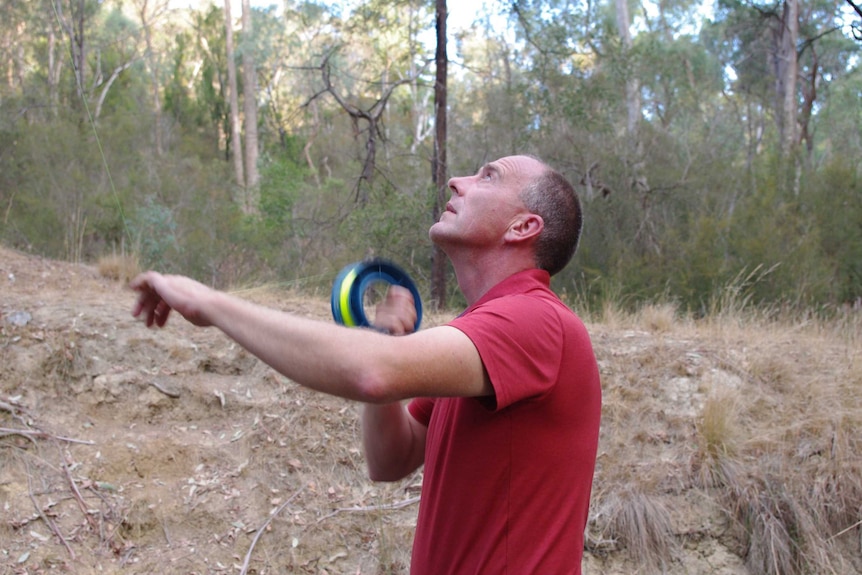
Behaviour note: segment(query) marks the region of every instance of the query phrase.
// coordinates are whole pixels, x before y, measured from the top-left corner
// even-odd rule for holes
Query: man
[[[190,279],[147,272],[130,283],[140,294],[132,314],[144,317],[148,326],[164,326],[172,308],[197,326],[215,326],[284,375],[306,387],[366,403],[363,415],[363,439],[371,479],[396,481],[424,464],[424,479],[411,565],[412,575],[481,574],[579,574],[598,439],[601,397],[598,369],[589,338],[581,320],[549,290],[550,276],[566,266],[577,246],[582,221],[579,201],[570,184],[559,174],[532,156],[511,156],[484,165],[476,175],[450,179],[451,200],[428,234],[450,259],[469,308],[450,324],[410,333],[416,315],[409,291],[392,289],[375,322],[400,338],[370,330],[352,329],[277,312],[210,289]]]

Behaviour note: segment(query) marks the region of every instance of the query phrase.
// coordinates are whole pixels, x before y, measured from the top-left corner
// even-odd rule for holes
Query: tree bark
[[[623,56],[625,64],[625,95],[627,111],[627,119],[626,130],[629,137],[635,136],[641,114],[640,101],[637,82],[630,63],[630,58],[632,46],[632,40],[630,30],[630,17],[628,9],[627,0],[615,0],[616,8],[616,23],[621,42]]]
[[[157,2],[150,13],[148,9],[150,0],[143,0],[140,9],[140,17],[145,41],[146,59],[150,72],[154,117],[154,137],[155,153],[158,158],[163,154],[162,120],[162,111],[158,73],[158,68],[152,42],[152,29],[155,22],[168,7],[164,1],[160,6]]]
[[[435,133],[433,167],[433,181],[436,187],[436,199],[433,212],[434,221],[438,220],[445,207],[448,197],[446,144],[447,132],[447,33],[446,29],[447,11],[447,0],[436,0],[436,58],[435,103]],[[434,244],[432,255],[431,298],[437,309],[445,309],[447,296],[447,258],[440,248]]]
[[[227,66],[228,73],[231,135],[230,142],[232,146],[231,154],[234,166],[236,183],[240,188],[245,189],[245,178],[244,173],[239,110],[235,56],[233,42],[233,25],[231,13],[231,0],[224,0],[226,38]]]
[[[70,13],[68,22],[62,11],[63,2],[54,2],[58,21],[68,37],[72,62],[76,85],[75,86],[78,98],[75,102],[81,104],[85,101],[86,95],[84,86],[86,57],[85,50],[84,27],[86,18],[84,0],[70,0]],[[81,118],[86,121],[86,114]]]
[[[257,192],[258,192],[259,176],[257,168],[258,154],[258,140],[256,99],[257,85],[254,56],[252,48],[254,35],[250,0],[242,0],[243,49],[242,54],[244,91],[243,96],[245,119],[245,151],[246,199],[243,209],[247,214],[257,213],[258,209]]]
[[[782,13],[774,32],[775,44],[775,53],[773,58],[776,86],[776,113],[782,153],[785,157],[792,152],[796,139],[797,110],[796,91],[796,86],[798,71],[798,63],[797,46],[799,30],[799,11],[798,0],[785,0]]]

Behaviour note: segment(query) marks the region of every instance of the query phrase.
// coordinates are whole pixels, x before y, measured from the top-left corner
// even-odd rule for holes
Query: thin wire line
[[[91,111],[86,98],[79,73],[75,73],[76,84],[97,144],[104,168],[108,178],[110,187],[118,208],[123,225],[124,232],[131,242],[132,238],[125,215],[104,151]],[[279,287],[304,283],[304,282],[318,280],[328,276],[328,274],[319,274],[275,283]],[[60,30],[64,29],[56,3],[59,0],[52,0],[51,5]],[[71,45],[67,43],[67,52],[74,71],[75,67],[74,55],[72,52]],[[241,293],[253,291],[260,288],[244,288],[246,289],[233,290],[232,293]]]
[[[124,210],[117,191],[95,123],[95,121],[90,110],[81,80],[80,70],[77,70],[71,47],[71,39],[70,37],[67,46],[67,52],[75,74],[76,84],[90,124],[102,161],[109,183],[111,190],[118,208],[124,231],[130,241],[132,240]],[[51,4],[59,27],[61,31],[65,30],[56,4],[57,0],[52,0]]]

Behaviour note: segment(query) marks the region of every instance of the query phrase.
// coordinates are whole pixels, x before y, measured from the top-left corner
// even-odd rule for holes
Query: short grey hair
[[[552,276],[561,271],[570,261],[577,249],[583,225],[583,218],[580,200],[573,186],[562,174],[546,165],[544,172],[527,185],[520,194],[520,199],[531,213],[538,215],[544,220],[544,228],[537,240],[535,252],[536,266],[549,272]]]

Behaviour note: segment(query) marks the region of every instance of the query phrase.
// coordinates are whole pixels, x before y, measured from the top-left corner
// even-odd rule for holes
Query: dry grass
[[[751,573],[792,575],[806,573],[862,573],[860,550],[862,523],[862,404],[862,363],[858,351],[862,333],[860,316],[843,316],[831,320],[785,317],[772,313],[753,313],[728,301],[715,315],[698,320],[683,318],[672,305],[645,306],[631,315],[607,305],[603,318],[613,321],[591,325],[602,370],[604,395],[602,431],[590,527],[593,542],[624,548],[633,564],[645,566],[638,572],[671,572],[676,550],[689,538],[715,538],[742,558]],[[688,506],[686,496],[697,489],[719,508],[725,521],[690,528],[701,509]],[[676,502],[668,515],[667,498]]]
[[[600,532],[603,540],[612,542],[617,546],[626,550],[633,560],[648,572],[662,570],[671,559],[676,545],[670,513],[663,502],[653,494],[642,491],[635,486],[631,486],[613,492],[602,498],[601,507],[598,514],[601,519]]]
[[[710,391],[695,421],[697,450],[692,461],[692,481],[701,488],[710,489],[727,489],[737,484],[745,470],[738,457],[745,439],[746,427],[741,423],[742,399],[737,389],[715,386]]]
[[[228,572],[250,551],[252,536],[272,517],[252,554],[251,568],[266,573],[406,573],[422,474],[391,485],[369,483],[359,447],[358,406],[299,388],[259,364],[213,330],[194,330],[177,321],[167,331],[149,332],[129,318],[130,295],[98,277],[104,271],[65,273],[60,264],[1,252],[0,278],[14,272],[0,310],[32,309],[34,320],[27,326],[0,325],[0,402],[2,426],[42,425],[55,434],[94,441],[93,445],[68,445],[59,450],[42,438],[37,446],[21,436],[0,436],[0,506],[6,514],[0,524],[0,573],[64,570],[77,573]],[[712,575],[862,573],[862,433],[862,314],[850,311],[826,321],[750,310],[729,296],[713,316],[691,319],[671,304],[655,303],[632,313],[611,302],[588,321],[603,379],[603,417],[587,542],[585,572],[607,575],[708,573]],[[243,295],[298,314],[330,320],[327,293],[312,298],[293,291],[248,288]],[[89,514],[68,497],[70,479],[62,472],[61,453],[68,456],[74,479],[97,514]],[[31,493],[78,553],[77,563],[35,514]],[[425,314],[424,326],[449,320],[451,313]],[[26,420],[16,418],[12,397],[31,411]],[[182,393],[178,399],[156,391],[153,382]],[[106,530],[89,529],[89,518],[105,520]],[[101,491],[104,482],[119,490]]]
[[[126,283],[135,277],[141,270],[137,256],[130,254],[118,254],[114,253],[100,258],[97,264],[98,271],[101,276],[124,283]]]
[[[678,310],[676,304],[668,302],[665,303],[644,305],[637,314],[638,323],[650,331],[656,333],[667,333],[671,331],[676,327],[678,314]]]

